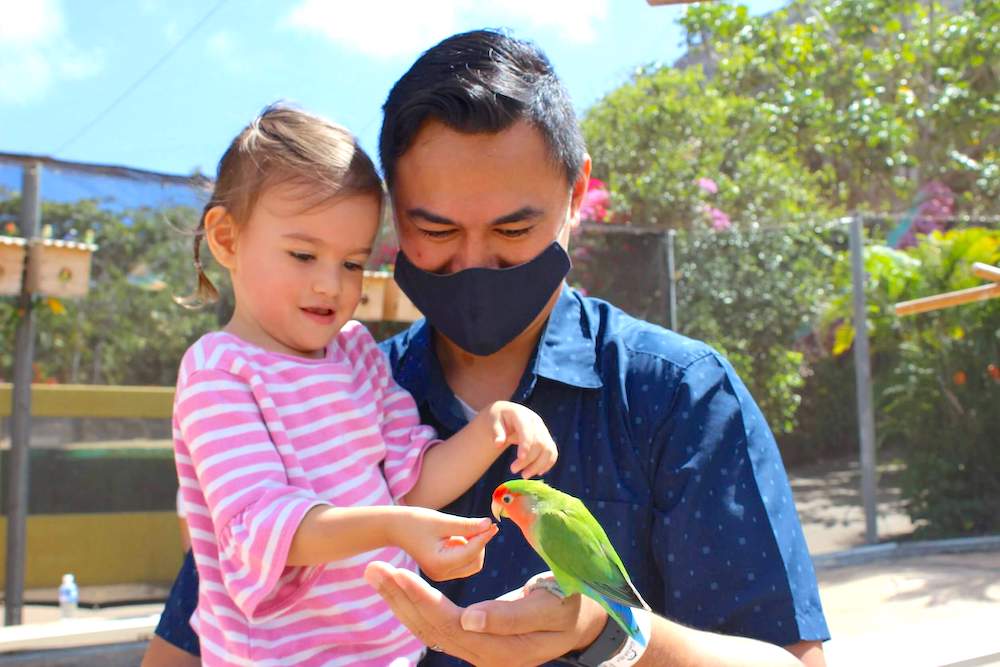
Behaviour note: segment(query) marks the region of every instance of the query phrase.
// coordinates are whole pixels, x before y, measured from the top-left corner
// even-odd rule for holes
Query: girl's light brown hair
[[[322,118],[283,104],[271,104],[236,136],[220,160],[212,194],[202,213],[193,243],[194,262],[198,283],[194,294],[175,300],[185,307],[194,308],[216,301],[219,297],[218,291],[204,272],[200,256],[201,243],[205,232],[205,215],[215,206],[222,206],[238,225],[246,223],[257,200],[263,191],[278,184],[291,183],[303,186],[303,192],[309,192],[305,206],[317,205],[339,197],[369,195],[382,199],[382,184],[371,159],[359,146],[355,137],[343,127]]]

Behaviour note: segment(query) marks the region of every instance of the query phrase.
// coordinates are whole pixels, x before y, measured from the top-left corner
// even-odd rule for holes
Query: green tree
[[[991,211],[1000,187],[1000,101],[996,55],[1000,50],[1000,3],[974,0],[962,4],[917,0],[862,0],[826,3],[798,0],[781,10],[762,17],[750,17],[745,8],[706,2],[692,8],[682,20],[692,54],[712,71],[712,86],[750,102],[760,121],[772,128],[766,143],[776,155],[796,154],[798,163],[808,172],[821,175],[832,204],[865,211],[899,210],[914,200],[921,185],[939,179],[960,195],[965,213]]]
[[[719,191],[710,205],[725,211],[735,223],[779,224],[813,214],[827,216],[844,211],[886,212],[909,208],[926,182],[942,181],[959,196],[960,213],[991,212],[1000,190],[1000,90],[995,54],[1000,52],[1000,3],[971,0],[956,10],[925,0],[863,0],[829,3],[800,0],[766,16],[751,17],[745,7],[716,2],[693,5],[681,21],[689,48],[681,68],[645,67],[587,111],[582,125],[599,176],[609,184],[618,214],[641,224],[683,228],[704,222],[705,196],[695,181],[706,176],[717,182]]]

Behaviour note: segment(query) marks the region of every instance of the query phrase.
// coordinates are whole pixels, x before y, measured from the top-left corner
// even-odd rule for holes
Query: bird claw
[[[545,572],[534,576],[525,584],[524,591],[526,595],[531,593],[536,590],[544,590],[562,600],[567,596],[561,588],[551,572]]]

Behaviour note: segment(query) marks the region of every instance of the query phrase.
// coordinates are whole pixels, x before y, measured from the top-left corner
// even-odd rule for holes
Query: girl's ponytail
[[[174,297],[175,302],[188,309],[197,309],[216,302],[219,298],[219,293],[217,289],[205,273],[200,257],[201,243],[205,233],[205,216],[207,212],[214,204],[210,202],[203,212],[197,228],[194,233],[193,248],[194,266],[197,273],[197,285],[194,293],[184,297]]]

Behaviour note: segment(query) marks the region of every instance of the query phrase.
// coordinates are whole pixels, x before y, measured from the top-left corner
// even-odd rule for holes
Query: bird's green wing
[[[621,560],[598,522],[577,498],[571,503],[562,503],[557,507],[548,507],[539,513],[537,521],[536,537],[543,552],[542,556],[553,567],[577,579],[599,593],[625,605],[642,608],[648,608],[630,581]]]

